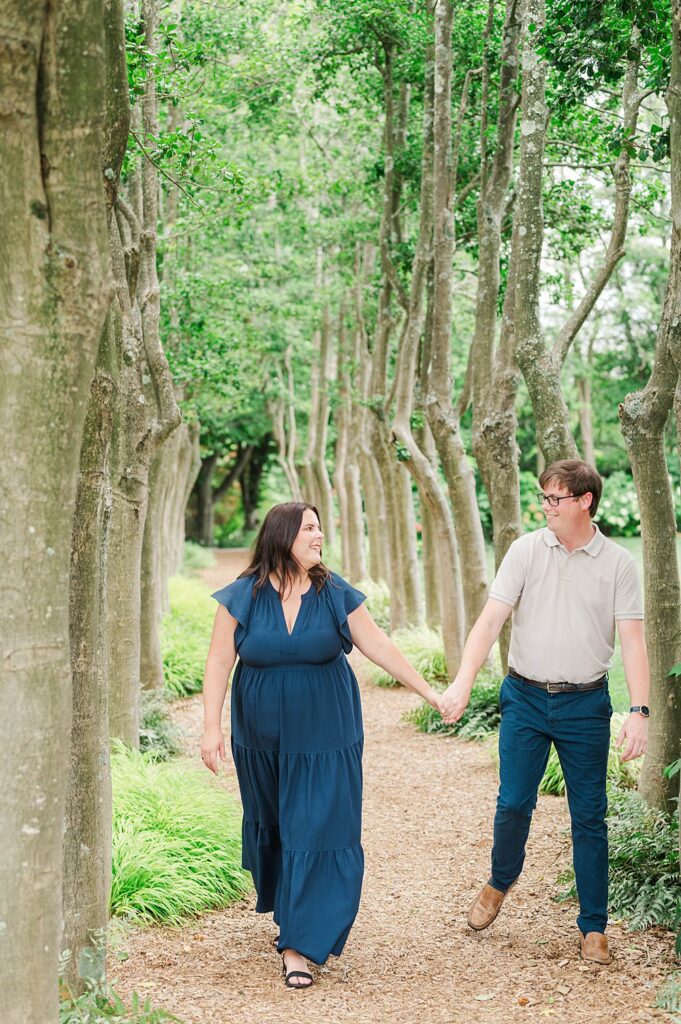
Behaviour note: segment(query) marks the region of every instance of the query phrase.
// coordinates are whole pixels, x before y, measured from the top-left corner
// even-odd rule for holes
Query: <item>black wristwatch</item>
[[[638,713],[646,719],[650,717],[650,710],[648,706],[644,705],[634,706],[630,707],[630,713]]]

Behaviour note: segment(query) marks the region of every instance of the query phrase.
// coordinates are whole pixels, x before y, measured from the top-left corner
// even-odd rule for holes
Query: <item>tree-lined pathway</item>
[[[316,985],[305,994],[286,989],[272,940],[276,932],[270,918],[253,913],[254,898],[200,918],[183,929],[159,928],[134,929],[124,942],[129,958],[123,963],[112,961],[111,973],[124,997],[135,989],[189,1024],[340,1024],[346,1022],[369,1024],[504,1024],[515,1021],[614,1024],[670,1020],[652,1005],[671,955],[671,939],[662,932],[629,933],[614,924],[609,930],[616,959],[608,969],[582,963],[577,957],[576,907],[553,902],[556,875],[569,865],[569,820],[564,800],[541,796],[535,815],[525,872],[496,923],[486,933],[472,934],[465,924],[468,905],[486,876],[497,780],[490,750],[481,745],[420,734],[400,718],[417,700],[405,690],[389,691],[362,684],[366,736],[363,844],[367,858],[362,906],[343,957],[316,971]],[[200,696],[176,705],[176,718],[185,731],[188,752],[197,757],[202,717]],[[244,552],[223,551],[215,568],[201,574],[212,589],[233,580],[244,563]],[[232,793],[238,794],[233,765],[229,759],[220,779]],[[362,657],[353,653],[354,664],[361,676]]]

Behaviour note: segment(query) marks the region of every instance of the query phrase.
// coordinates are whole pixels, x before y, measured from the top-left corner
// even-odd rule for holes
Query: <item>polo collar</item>
[[[603,535],[596,524],[592,524],[594,527],[594,533],[591,539],[587,544],[580,548],[574,550],[580,550],[592,557],[596,557],[600,552],[603,546],[605,539]],[[543,530],[543,539],[547,546],[552,547],[559,546],[563,546],[555,534],[547,526]]]

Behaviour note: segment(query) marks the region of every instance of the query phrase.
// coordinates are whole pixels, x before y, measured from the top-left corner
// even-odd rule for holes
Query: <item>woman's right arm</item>
[[[236,659],[235,636],[237,621],[221,604],[216,613],[204,677],[203,690],[204,720],[204,732],[201,744],[201,754],[204,764],[217,775],[218,755],[224,762],[226,759],[224,737],[221,728],[221,717],[230,673]]]

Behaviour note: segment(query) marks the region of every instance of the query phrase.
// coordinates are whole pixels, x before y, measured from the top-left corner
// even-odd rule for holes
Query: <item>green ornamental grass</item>
[[[251,887],[250,875],[241,868],[240,815],[232,800],[205,769],[185,760],[158,762],[150,755],[127,750],[118,745],[112,759],[113,781],[113,878],[111,898],[111,913],[142,923],[158,922],[176,924],[205,910],[222,907],[242,897]]]
[[[393,642],[423,677],[432,684],[446,684],[448,677],[441,633],[425,625],[396,631],[392,636]],[[368,682],[381,687],[395,687],[399,685],[389,674],[377,666],[370,664],[364,674]]]
[[[195,579],[180,576],[171,578],[169,585],[171,612],[163,619],[161,639],[165,688],[174,697],[188,696],[201,691],[205,666],[216,607],[216,603],[210,596],[204,583]]]
[[[379,627],[385,631],[389,631],[390,623],[390,593],[388,585],[383,581],[376,581],[368,577],[360,580],[355,587],[367,596],[366,606],[372,617]]]

